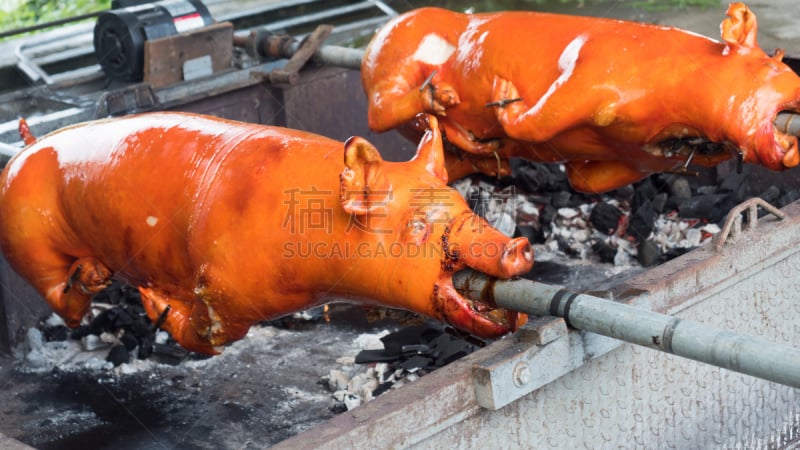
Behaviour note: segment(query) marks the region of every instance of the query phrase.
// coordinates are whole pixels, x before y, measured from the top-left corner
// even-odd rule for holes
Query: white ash
[[[535,225],[543,227],[544,243],[533,243],[536,260],[547,260],[554,256],[590,261],[597,260],[591,247],[595,242],[602,241],[615,249],[614,266],[621,267],[638,266],[636,245],[626,237],[617,234],[608,235],[593,228],[588,220],[595,203],[587,203],[574,207],[562,207],[557,209],[554,219],[550,223],[539,224],[541,209],[547,199],[523,194],[513,186],[498,188],[493,184],[467,177],[453,182],[452,186],[472,205],[476,205],[476,212],[485,217],[488,222],[510,237],[514,235],[515,227],[509,225],[508,218],[514,218],[516,225]],[[663,253],[676,249],[689,249],[699,246],[721,230],[716,224],[708,224],[698,228],[696,219],[683,219],[672,213],[658,215],[651,237]],[[608,195],[601,195],[600,199],[621,210],[625,216],[631,215],[628,202],[618,200]],[[569,255],[565,252],[560,238],[569,247]]]
[[[327,385],[334,403],[334,409],[343,406],[346,410],[350,410],[374,399],[374,393],[379,386],[387,383],[391,386],[386,390],[395,389],[420,378],[416,373],[418,369],[407,370],[403,369],[392,370],[388,363],[356,364],[354,355],[363,350],[379,350],[384,348],[381,338],[387,335],[390,331],[385,330],[374,334],[362,334],[354,340],[353,346],[356,350],[353,356],[343,357],[336,361],[342,365],[337,369],[331,369],[328,375],[322,377],[322,381]]]

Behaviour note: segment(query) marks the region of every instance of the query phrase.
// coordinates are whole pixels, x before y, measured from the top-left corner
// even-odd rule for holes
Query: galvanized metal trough
[[[501,340],[422,379],[284,442],[275,448],[340,448],[365,447],[478,448],[490,442],[514,447],[575,448],[765,448],[778,448],[796,440],[800,424],[799,397],[796,389],[586,332],[568,329],[561,318],[541,318],[507,339]],[[793,344],[800,332],[800,280],[800,250],[794,242],[800,230],[800,202],[785,207],[786,219],[767,221],[717,251],[709,244],[611,288],[616,299],[636,298],[636,306],[775,342]]]

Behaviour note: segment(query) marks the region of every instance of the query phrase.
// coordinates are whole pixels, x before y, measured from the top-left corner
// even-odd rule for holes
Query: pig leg
[[[579,191],[589,193],[599,193],[609,191],[640,180],[650,174],[642,171],[620,161],[584,161],[582,162],[570,162],[565,164],[567,176],[573,188]]]
[[[495,108],[496,117],[506,133],[512,138],[532,142],[546,142],[562,132],[577,126],[589,123],[600,127],[610,125],[616,118],[616,104],[615,100],[584,92],[573,92],[561,85],[548,92],[538,99],[523,99],[512,82],[496,76],[493,86],[491,107]],[[530,100],[536,100],[535,104],[529,104]]]
[[[508,159],[503,158],[492,155],[486,156],[461,153],[457,154],[448,151],[445,155],[445,164],[447,171],[449,180],[456,180],[474,173],[482,173],[491,176],[497,176],[497,177],[509,175],[511,171]]]
[[[440,121],[440,126],[447,141],[451,143],[459,148],[468,152],[484,155],[490,155],[499,151],[506,145],[503,139],[491,139],[483,141],[477,139],[474,135],[457,124],[449,122],[446,118]]]
[[[46,300],[53,310],[63,318],[68,326],[73,327],[79,325],[82,318],[88,313],[92,296],[109,285],[112,272],[96,258],[90,257],[84,257],[76,259],[70,264],[69,259],[62,256],[56,258],[62,262],[49,269],[42,270],[39,276],[35,278],[46,284],[51,280],[57,280],[57,282],[48,286],[36,286],[41,292],[45,292]],[[36,265],[40,268],[48,265]],[[47,259],[53,261],[52,257]]]
[[[368,126],[375,131],[384,131],[395,128],[411,120],[421,112],[428,112],[442,116],[446,116],[446,109],[459,104],[460,100],[458,95],[453,87],[445,83],[433,83],[429,78],[420,84],[412,84],[406,78],[398,77],[378,83],[372,88],[370,98],[370,107],[368,113]]]
[[[206,329],[210,323],[206,308],[202,306],[198,307],[197,302],[188,303],[181,300],[171,298],[151,288],[139,287],[143,306],[147,315],[153,323],[158,323],[165,313],[161,327],[165,330],[184,348],[188,350],[208,354],[215,354],[219,353],[211,344],[208,339],[203,337],[198,330]]]

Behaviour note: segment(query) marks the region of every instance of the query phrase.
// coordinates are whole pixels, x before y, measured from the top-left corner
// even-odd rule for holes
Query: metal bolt
[[[531,371],[527,362],[522,361],[517,363],[513,370],[513,378],[514,384],[518,387],[522,387],[530,383],[531,379]]]

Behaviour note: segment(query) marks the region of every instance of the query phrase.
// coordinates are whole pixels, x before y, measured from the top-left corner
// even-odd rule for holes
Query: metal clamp
[[[488,359],[475,364],[473,368],[473,379],[477,401],[484,408],[496,410],[537,389],[561,375],[563,371],[557,369],[563,367],[566,361],[559,361],[569,354],[568,332],[564,319],[552,317],[541,317],[535,319],[511,338],[515,340],[514,345]]]

